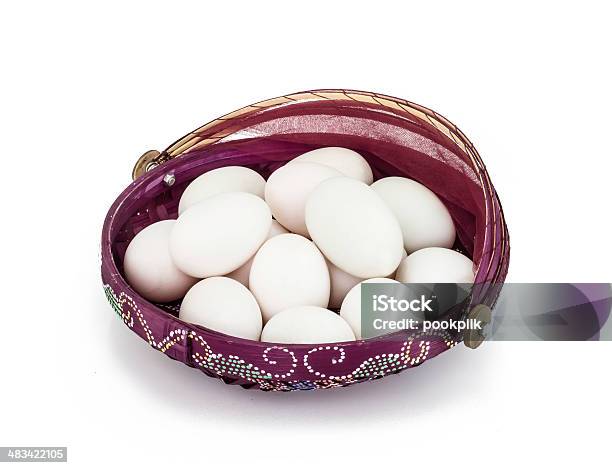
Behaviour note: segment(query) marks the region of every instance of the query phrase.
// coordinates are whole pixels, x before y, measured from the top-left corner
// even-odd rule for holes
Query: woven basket
[[[383,377],[420,364],[461,342],[465,337],[444,332],[426,335],[402,331],[381,337],[351,342],[317,345],[278,345],[235,338],[177,319],[178,304],[152,304],[133,291],[123,277],[122,262],[127,245],[137,232],[157,221],[177,217],[177,205],[183,190],[194,178],[207,171],[226,165],[242,165],[257,170],[265,177],[289,160],[306,151],[323,146],[341,146],[356,150],[369,161],[376,179],[386,176],[405,176],[417,180],[436,192],[449,209],[457,227],[456,249],[473,258],[475,266],[475,285],[469,298],[456,313],[462,317],[479,308],[492,308],[507,272],[509,257],[508,233],[499,201],[485,168],[474,146],[457,127],[433,111],[401,99],[367,92],[340,90],[318,90],[274,98],[232,112],[189,133],[161,153],[154,151],[145,153],[135,166],[135,179],[114,202],[107,215],[102,232],[102,277],[106,295],[114,310],[128,327],[157,350],[226,383],[264,390],[284,391],[338,387]]]

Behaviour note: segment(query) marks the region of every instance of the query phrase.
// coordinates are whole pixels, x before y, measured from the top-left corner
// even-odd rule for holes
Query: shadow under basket
[[[285,391],[339,387],[383,377],[419,365],[464,340],[465,336],[442,331],[428,334],[403,331],[367,340],[319,345],[280,345],[236,338],[178,320],[178,304],[152,304],[133,291],[124,279],[122,266],[125,250],[136,233],[154,222],[176,218],[179,199],[186,186],[200,174],[222,166],[237,165],[252,168],[266,178],[276,169],[300,154],[319,147],[338,146],[354,149],[367,159],[377,179],[388,176],[403,176],[416,180],[435,192],[449,209],[457,229],[456,249],[474,259],[475,287],[459,312],[461,319],[477,308],[493,308],[507,272],[509,257],[508,233],[500,203],[486,170],[474,146],[457,127],[433,111],[405,100],[368,92],[341,90],[316,90],[271,99],[232,112],[189,133],[162,152],[149,151],[137,162],[133,181],[114,202],[107,215],[102,232],[102,278],[106,295],[114,310],[131,330],[159,351],[226,383],[264,390]]]

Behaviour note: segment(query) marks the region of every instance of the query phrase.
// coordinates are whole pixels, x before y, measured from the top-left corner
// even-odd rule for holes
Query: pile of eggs
[[[189,184],[180,198],[178,219],[159,221],[140,231],[129,244],[124,257],[124,273],[131,287],[147,300],[160,303],[181,300],[179,319],[236,337],[269,342],[298,344],[342,342],[361,338],[361,302],[359,285],[363,282],[443,283],[473,283],[473,261],[451,248],[455,242],[456,230],[448,210],[435,193],[416,181],[400,177],[387,177],[373,182],[373,173],[366,160],[358,152],[338,147],[325,147],[302,154],[273,172],[267,180],[251,169],[238,166],[226,166],[203,174]]]

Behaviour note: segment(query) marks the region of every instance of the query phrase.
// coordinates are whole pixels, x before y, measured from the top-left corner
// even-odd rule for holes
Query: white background
[[[68,445],[70,465],[107,467],[116,460],[150,466],[326,465],[365,462],[418,466],[530,466],[538,463],[588,466],[607,463],[611,416],[610,343],[493,343],[472,352],[461,346],[416,369],[380,381],[332,391],[270,394],[226,386],[155,352],[123,326],[106,303],[99,278],[99,238],[103,218],[112,201],[129,182],[133,162],[146,149],[162,149],[188,131],[220,115],[252,102],[295,91],[325,87],[347,87],[396,95],[432,107],[459,125],[479,148],[501,198],[511,234],[512,254],[509,281],[612,281],[610,193],[610,110],[612,106],[610,55],[610,13],[603,2],[451,2],[308,2],[261,2],[142,2],[5,2],[0,8],[0,114],[2,215],[1,243],[2,305],[0,368],[0,445]]]

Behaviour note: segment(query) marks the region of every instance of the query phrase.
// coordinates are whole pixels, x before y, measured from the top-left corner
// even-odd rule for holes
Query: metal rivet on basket
[[[175,176],[173,173],[168,173],[164,176],[163,180],[166,185],[170,187],[170,186],[174,185],[175,181],[176,181]]]
[[[134,180],[141,176],[145,173],[153,168],[158,165],[156,159],[160,154],[160,152],[156,150],[149,150],[139,157],[139,158],[134,166],[132,173],[132,179]]]
[[[479,304],[472,308],[467,317],[468,321],[470,319],[481,322],[485,326],[491,323],[492,315],[492,311],[486,304]],[[468,348],[475,349],[481,345],[486,338],[486,333],[481,330],[469,329],[465,332],[464,339],[464,343]]]

